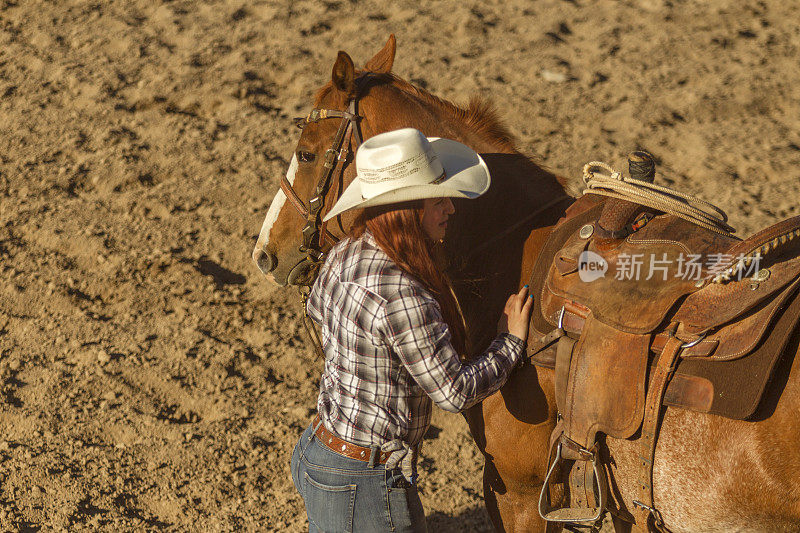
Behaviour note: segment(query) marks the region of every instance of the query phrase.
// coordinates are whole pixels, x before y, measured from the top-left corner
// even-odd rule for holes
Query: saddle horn
[[[645,181],[649,183],[653,183],[655,175],[655,162],[653,157],[649,152],[643,151],[634,151],[628,155],[629,173],[631,178],[641,181]]]
[[[612,238],[625,238],[628,234],[626,227],[633,217],[638,214],[644,209],[641,205],[625,200],[610,197],[606,202],[598,223],[601,233]],[[629,172],[631,179],[653,183],[655,175],[655,161],[652,155],[648,152],[641,150],[632,152],[628,156]]]

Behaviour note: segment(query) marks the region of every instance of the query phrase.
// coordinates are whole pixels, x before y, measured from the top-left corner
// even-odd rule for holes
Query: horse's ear
[[[353,61],[347,53],[339,50],[337,59],[332,70],[332,84],[340,91],[351,97],[355,95],[355,69]]]
[[[390,72],[395,58],[396,50],[396,40],[394,34],[390,34],[389,38],[385,46],[371,59],[365,64],[365,70],[376,73],[386,73]]]

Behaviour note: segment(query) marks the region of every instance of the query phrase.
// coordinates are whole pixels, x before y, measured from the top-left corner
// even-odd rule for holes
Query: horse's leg
[[[552,394],[552,374],[529,365],[518,370],[500,391],[487,399],[467,416],[471,431],[486,460],[484,471],[484,492],[487,509],[497,531],[545,531],[545,525],[538,513],[538,500],[546,469],[549,438],[555,423],[555,411],[547,406],[554,405]]]

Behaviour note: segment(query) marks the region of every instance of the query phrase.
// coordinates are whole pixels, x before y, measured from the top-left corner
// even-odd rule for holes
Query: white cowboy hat
[[[475,151],[456,141],[440,138],[428,138],[415,128],[405,128],[380,134],[365,141],[358,149],[356,155],[357,175],[325,217],[326,221],[352,208],[362,208],[420,199],[444,197],[475,198],[486,192],[490,185],[490,174],[484,161]]]

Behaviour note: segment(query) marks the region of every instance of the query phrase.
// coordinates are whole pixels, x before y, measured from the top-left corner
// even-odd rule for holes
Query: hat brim
[[[339,199],[322,220],[326,221],[352,208],[363,208],[428,198],[449,197],[473,199],[480,196],[488,190],[491,182],[489,171],[484,161],[475,151],[463,144],[449,139],[432,137],[428,139],[433,149],[437,154],[447,177],[437,184],[415,185],[393,189],[368,199],[363,198],[359,179],[355,179],[345,190]]]

